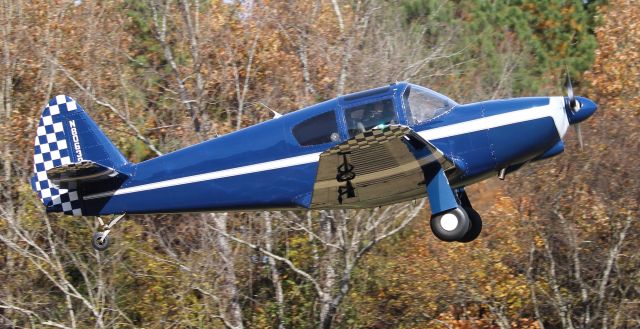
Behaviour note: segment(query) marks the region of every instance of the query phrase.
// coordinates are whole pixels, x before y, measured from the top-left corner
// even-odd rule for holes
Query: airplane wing
[[[382,128],[376,128],[363,132],[348,140],[327,150],[321,154],[311,204],[311,208],[361,208],[394,203],[426,196],[426,188],[425,181],[432,179],[424,173],[434,172],[428,167],[442,168],[449,178],[461,173],[452,160],[446,158],[443,153],[430,143],[422,138],[409,127],[400,125],[390,125]]]

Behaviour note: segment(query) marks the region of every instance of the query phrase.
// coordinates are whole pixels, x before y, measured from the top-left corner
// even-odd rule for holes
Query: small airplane
[[[48,211],[77,216],[115,215],[109,224],[100,221],[102,229],[93,236],[93,247],[98,250],[107,249],[109,231],[126,214],[201,212],[244,210],[331,209],[378,207],[428,196],[431,210],[430,226],[435,236],[444,241],[470,242],[479,235],[482,227],[481,217],[473,208],[464,187],[497,174],[502,179],[525,164],[554,156],[564,151],[563,137],[570,125],[576,125],[591,116],[598,106],[586,97],[574,97],[569,81],[567,97],[532,97],[493,100],[461,105],[443,95],[415,84],[400,82],[335,98],[249,127],[136,164],[129,162],[75,100],[64,95],[54,97],[43,110],[35,138],[34,175],[30,182]]]

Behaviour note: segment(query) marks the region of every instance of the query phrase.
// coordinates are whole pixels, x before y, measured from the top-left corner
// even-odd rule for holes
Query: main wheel
[[[449,242],[454,241],[458,241],[463,238],[470,228],[470,222],[469,217],[465,211],[460,207],[435,215],[431,216],[430,224],[433,234],[440,240]]]
[[[107,249],[109,245],[109,237],[105,236],[103,232],[97,232],[93,234],[92,242],[93,248],[98,251],[103,251]]]
[[[465,208],[466,213],[467,213],[470,220],[470,227],[466,234],[458,241],[465,243],[470,242],[474,240],[478,237],[482,230],[482,220],[480,214],[472,208]]]

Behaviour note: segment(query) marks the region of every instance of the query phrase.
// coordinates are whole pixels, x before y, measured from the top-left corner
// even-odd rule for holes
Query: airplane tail
[[[66,214],[79,216],[83,214],[81,196],[79,184],[84,182],[109,180],[120,174],[128,162],[115,146],[96,125],[77,102],[66,95],[59,95],[52,99],[42,112],[37,130],[34,151],[34,175],[31,180],[32,189],[37,193],[49,212],[62,212]]]

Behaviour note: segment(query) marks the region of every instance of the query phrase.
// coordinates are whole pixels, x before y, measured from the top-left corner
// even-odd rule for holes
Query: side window
[[[360,133],[378,126],[392,124],[397,122],[395,114],[392,100],[388,99],[349,108],[345,110],[346,121],[348,129],[348,133],[350,138]]]
[[[292,132],[294,136],[300,145],[305,146],[315,145],[339,141],[340,139],[337,126],[335,112],[333,111],[329,111],[306,120],[293,127]]]

